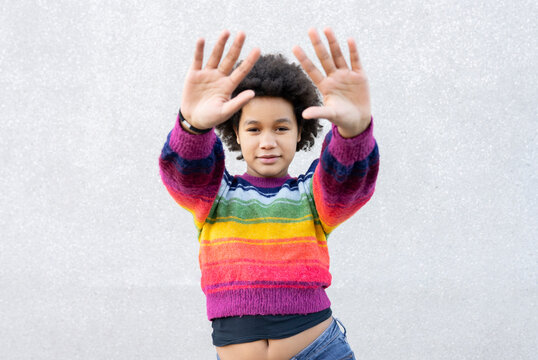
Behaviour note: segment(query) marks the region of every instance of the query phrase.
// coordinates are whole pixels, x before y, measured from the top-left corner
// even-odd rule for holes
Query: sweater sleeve
[[[174,200],[181,206],[193,214],[196,228],[200,231],[210,211],[218,192],[224,171],[224,153],[221,141],[213,131],[203,134],[197,135],[189,133],[182,128],[178,115],[174,127],[168,135],[159,158],[159,170],[161,178],[166,188]]]
[[[331,232],[340,224],[349,218],[370,200],[374,192],[379,166],[379,155],[376,141],[373,136],[373,117],[366,130],[352,138],[343,138],[333,123],[331,131],[326,135],[322,148],[320,159],[313,176],[312,189],[315,204],[323,229],[327,235]]]

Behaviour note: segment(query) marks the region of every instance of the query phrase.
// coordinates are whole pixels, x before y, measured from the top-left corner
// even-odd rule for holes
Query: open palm
[[[370,94],[367,77],[360,63],[356,45],[353,39],[348,39],[351,69],[347,64],[334,34],[330,28],[326,28],[324,31],[329,43],[331,54],[327,51],[315,29],[309,29],[309,36],[314,47],[316,53],[327,76],[323,75],[316,67],[299,46],[294,46],[293,51],[302,66],[322,94],[324,106],[316,106],[307,108],[303,113],[304,119],[315,118],[326,118],[337,126],[341,134],[346,137],[352,137],[364,131],[369,125],[371,118]]]
[[[204,68],[202,68],[203,60],[204,39],[198,39],[196,46],[194,60],[186,78],[182,94],[181,109],[182,115],[194,126],[201,129],[213,127],[225,121],[256,95],[252,90],[245,90],[232,99],[231,95],[237,86],[253,67],[261,53],[258,48],[253,49],[245,60],[237,67],[233,69],[235,63],[240,53],[246,36],[243,32],[239,32],[226,57],[221,61],[222,54],[229,35],[229,31],[223,30]]]

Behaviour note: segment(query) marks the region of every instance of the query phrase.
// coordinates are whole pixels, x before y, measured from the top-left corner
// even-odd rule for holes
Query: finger
[[[348,68],[348,66],[343,55],[335,35],[331,28],[324,28],[324,32],[327,38],[331,52],[333,60],[337,68]]]
[[[336,67],[331,57],[327,51],[319,36],[317,32],[314,28],[310,28],[308,32],[311,41],[317,55],[327,75],[328,75],[335,71]]]
[[[204,38],[199,38],[196,43],[196,47],[195,51],[194,60],[192,64],[191,68],[195,70],[201,70],[203,62]]]
[[[357,49],[356,43],[355,42],[353,38],[349,38],[347,41],[350,54],[350,59],[352,70],[357,71],[361,69],[362,67]]]
[[[207,64],[206,63],[206,68],[216,68],[218,65],[220,61],[225,45],[230,34],[228,30],[223,30],[221,33],[217,42],[213,49],[213,50]]]
[[[255,92],[252,90],[245,90],[227,102],[223,105],[222,110],[223,115],[225,115],[226,119],[229,119],[234,113],[238,111],[255,96]]]
[[[312,80],[316,86],[322,81],[324,77],[323,75],[306,55],[304,51],[298,46],[294,46],[292,51],[300,63],[302,67],[308,75]]]
[[[313,106],[308,108],[303,111],[302,115],[304,119],[311,119],[320,118],[327,119],[331,121],[334,119],[336,115],[334,109],[329,107],[321,106]]]
[[[219,70],[228,75],[232,71],[233,67],[237,60],[240,54],[246,36],[245,36],[244,32],[240,31],[237,35],[228,53],[219,66]]]
[[[234,89],[250,71],[255,64],[258,59],[260,55],[260,48],[254,48],[249,54],[246,59],[244,59],[241,63],[230,75],[230,79],[233,83]]]

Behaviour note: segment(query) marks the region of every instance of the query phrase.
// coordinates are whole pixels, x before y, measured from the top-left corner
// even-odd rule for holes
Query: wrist
[[[361,120],[355,127],[351,128],[345,128],[338,126],[337,127],[339,134],[344,138],[352,138],[357,136],[364,132],[369,126],[372,117],[371,116],[366,120]]]
[[[204,134],[212,130],[212,128],[203,129],[198,127],[193,126],[189,121],[185,119],[185,118],[181,112],[181,110],[179,110],[179,117],[180,123],[183,129],[192,134]]]

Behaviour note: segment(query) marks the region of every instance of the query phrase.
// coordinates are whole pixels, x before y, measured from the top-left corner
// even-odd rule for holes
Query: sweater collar
[[[245,172],[243,175],[237,176],[245,180],[253,185],[257,187],[270,188],[279,187],[283,185],[288,179],[291,179],[291,177],[288,173],[285,177],[258,177],[250,175]]]

